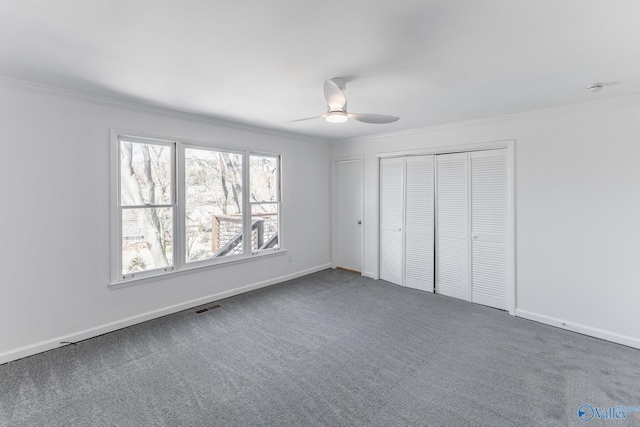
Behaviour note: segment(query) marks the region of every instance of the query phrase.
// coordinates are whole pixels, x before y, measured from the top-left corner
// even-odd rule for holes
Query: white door
[[[469,212],[468,171],[468,153],[436,155],[436,292],[445,295],[467,300],[471,300],[470,289]]]
[[[403,285],[403,239],[402,234],[403,212],[403,169],[404,158],[385,158],[380,160],[380,278],[399,285]]]
[[[362,176],[362,161],[356,160],[354,161],[343,161],[337,162],[337,226],[338,230],[337,237],[337,267],[360,273],[362,269],[362,208],[363,202],[362,189],[363,185]]]
[[[492,149],[483,151],[380,159],[380,278],[394,283],[441,294],[501,309],[509,309],[509,268],[509,175],[507,149]]]
[[[471,285],[472,293],[471,301],[501,309],[508,309],[507,288],[507,166],[506,149],[470,152],[471,225],[471,275],[472,281]]]
[[[405,161],[405,221],[404,256],[405,262],[404,267],[404,285],[410,287],[430,292],[434,292],[434,159],[433,155],[407,157]]]

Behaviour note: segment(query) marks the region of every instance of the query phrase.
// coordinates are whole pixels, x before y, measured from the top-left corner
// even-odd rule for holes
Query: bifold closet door
[[[434,155],[405,157],[405,228],[404,239],[404,286],[434,292]]]
[[[508,309],[507,290],[507,166],[505,149],[470,152],[471,225],[471,288],[472,294],[471,301],[482,304],[502,309]]]
[[[469,210],[468,153],[436,155],[436,292],[441,294],[470,301],[471,297],[470,290]]]
[[[403,187],[403,158],[385,158],[380,160],[380,278],[402,286],[403,246],[403,238],[402,234],[404,194]]]
[[[508,190],[507,149],[494,149],[482,151],[380,159],[380,278],[394,283],[437,293],[502,309],[508,309],[508,245]]]

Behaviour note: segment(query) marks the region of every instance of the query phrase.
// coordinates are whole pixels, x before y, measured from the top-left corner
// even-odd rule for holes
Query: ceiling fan
[[[379,114],[357,113],[351,113],[347,112],[347,102],[343,92],[346,87],[346,83],[343,79],[337,78],[327,79],[324,84],[324,93],[328,107],[328,111],[322,115],[301,119],[291,121],[294,122],[302,121],[320,118],[325,118],[327,122],[334,123],[339,123],[347,121],[349,119],[353,119],[361,122],[373,124],[380,124],[391,123],[399,120],[399,117]]]

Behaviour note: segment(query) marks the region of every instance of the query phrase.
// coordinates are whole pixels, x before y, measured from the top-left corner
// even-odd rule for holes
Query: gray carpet
[[[385,426],[524,426],[619,425],[620,420],[594,418],[586,424],[577,417],[578,408],[585,403],[595,408],[640,405],[640,351],[514,317],[494,309],[364,278],[340,270],[329,270],[217,302],[222,307],[200,314],[190,310],[0,366],[0,426]],[[627,412],[624,425],[640,425],[640,412]]]

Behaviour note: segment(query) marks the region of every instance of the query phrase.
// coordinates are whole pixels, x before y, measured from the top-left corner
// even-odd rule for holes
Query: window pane
[[[186,210],[186,234],[185,238],[186,254],[186,262],[191,262],[243,253],[242,216],[242,154],[187,148],[185,152]]]
[[[173,194],[172,182],[173,174],[172,158],[173,154],[173,147],[166,145],[121,141],[120,146],[121,206],[161,205],[172,204]]]
[[[280,200],[279,159],[277,156],[268,156],[250,155],[250,196],[251,202],[275,202]]]
[[[267,249],[279,248],[278,233],[278,213],[279,203],[254,203],[251,208],[252,210],[252,251]]]
[[[126,274],[172,266],[173,230],[173,208],[134,208],[122,210],[122,273]]]

